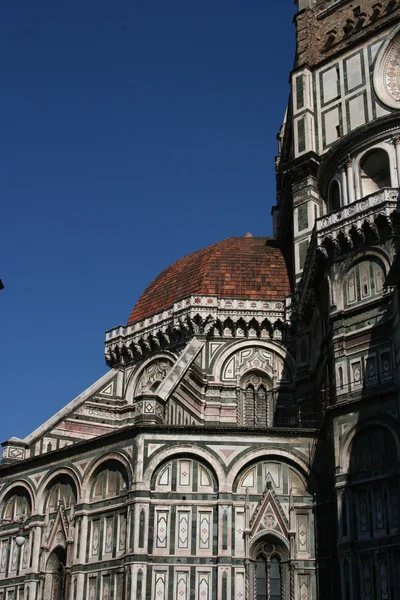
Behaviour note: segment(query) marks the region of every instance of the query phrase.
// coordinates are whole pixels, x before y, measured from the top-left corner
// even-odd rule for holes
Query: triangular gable
[[[57,513],[55,519],[51,522],[50,520],[48,523],[47,538],[46,542],[48,549],[59,545],[65,546],[69,540],[69,525],[68,520],[65,514],[63,503],[62,501],[59,501]]]
[[[43,435],[49,432],[61,422],[66,419],[83,404],[87,400],[104,388],[111,384],[113,379],[117,376],[115,372],[111,370],[91,386],[73,400],[29,435],[23,440],[27,444],[31,444],[35,442]]]
[[[285,537],[288,533],[289,524],[286,516],[272,487],[271,481],[267,481],[266,489],[253,514],[250,523],[251,536],[253,535],[259,530],[272,530],[280,532]]]

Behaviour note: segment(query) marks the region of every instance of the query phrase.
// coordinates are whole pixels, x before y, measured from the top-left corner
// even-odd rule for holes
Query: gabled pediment
[[[28,454],[24,451],[19,458],[22,460],[30,456],[47,453],[81,441],[101,436],[110,432],[119,427],[122,420],[127,418],[127,414],[122,414],[121,409],[125,403],[117,394],[118,386],[118,378],[122,376],[121,372],[111,371],[104,376],[69,403],[22,441],[28,450]]]
[[[60,545],[65,547],[70,537],[70,527],[68,518],[65,512],[64,506],[62,501],[59,501],[58,507],[55,519],[47,521],[45,533],[46,544],[49,549]]]
[[[253,514],[250,521],[250,526],[251,536],[262,530],[277,531],[286,537],[288,533],[289,525],[287,518],[273,489],[270,481],[267,481],[266,489]]]

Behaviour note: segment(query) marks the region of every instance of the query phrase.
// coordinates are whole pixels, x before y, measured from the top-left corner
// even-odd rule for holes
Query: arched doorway
[[[66,551],[63,547],[59,546],[51,552],[51,553],[47,561],[43,592],[43,600],[66,600],[68,589],[68,581],[66,575]]]
[[[289,550],[286,544],[281,540],[272,535],[268,534],[251,547],[251,559],[249,577],[251,593],[250,596],[252,600],[288,600],[290,597],[290,586],[291,588],[289,561]]]

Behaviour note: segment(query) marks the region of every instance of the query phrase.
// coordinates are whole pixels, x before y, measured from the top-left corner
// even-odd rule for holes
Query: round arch
[[[58,468],[52,471],[45,476],[39,486],[37,494],[36,503],[35,507],[40,515],[43,511],[45,499],[45,493],[54,479],[61,475],[65,475],[70,476],[75,486],[76,495],[78,504],[81,500],[81,486],[78,475],[75,470],[70,467],[61,467],[63,468]]]
[[[8,495],[12,495],[13,490],[18,488],[22,488],[26,490],[29,496],[31,503],[32,512],[35,506],[35,493],[33,488],[31,484],[24,480],[15,480],[7,484],[3,489],[0,494],[0,507],[2,505]]]
[[[288,366],[292,378],[295,371],[295,362],[293,356],[284,347],[277,343],[272,341],[252,339],[242,339],[230,344],[227,348],[224,344],[213,358],[210,365],[214,376],[219,381],[221,373],[226,362],[235,354],[242,349],[251,347],[264,349],[276,354]]]
[[[354,170],[354,178],[356,186],[356,197],[359,199],[367,195],[371,195],[368,193],[364,193],[362,181],[362,164],[368,159],[369,155],[373,155],[375,153],[386,153],[387,157],[388,175],[390,179],[389,185],[384,187],[396,187],[395,183],[397,182],[395,167],[395,150],[393,145],[387,140],[383,140],[363,149],[363,150],[356,155],[353,166]],[[375,191],[371,191],[370,193],[379,193],[379,188]]]
[[[337,270],[334,276],[333,285],[336,303],[338,310],[343,310],[345,306],[345,295],[344,290],[349,275],[352,268],[363,261],[374,262],[383,270],[383,277],[386,278],[390,268],[390,263],[389,258],[386,252],[378,247],[367,251],[363,251],[359,252],[354,255],[346,258]]]
[[[367,250],[368,251],[361,251],[345,259],[341,264],[339,268],[334,276],[334,282],[336,283],[341,280],[352,267],[359,262],[370,258],[379,260],[382,262],[386,275],[389,271],[390,267],[390,260],[388,255],[383,249],[375,247]]]
[[[134,396],[135,391],[140,378],[145,370],[151,363],[161,359],[168,360],[171,364],[171,368],[178,358],[171,352],[163,351],[147,358],[139,365],[137,369],[133,369],[128,380],[125,390],[125,399],[131,403]]]
[[[278,457],[288,464],[297,468],[306,488],[307,489],[310,478],[310,466],[305,460],[295,453],[288,451],[274,448],[268,449],[267,447],[256,451],[252,450],[249,451],[236,461],[228,473],[227,478],[227,488],[231,490],[237,477],[242,469],[252,464],[257,458],[270,459]]]
[[[289,561],[290,555],[290,544],[288,539],[282,534],[274,530],[261,530],[253,537],[250,543],[249,547],[249,551],[250,557],[254,560],[256,557],[257,550],[259,545],[259,542],[263,541],[267,542],[270,541],[274,542],[278,545],[283,549],[285,554],[284,559]]]
[[[129,485],[129,489],[131,489],[133,481],[133,476],[132,467],[129,461],[125,455],[119,452],[111,452],[98,458],[94,459],[85,473],[82,484],[83,490],[84,490],[82,499],[85,503],[89,501],[90,491],[90,482],[96,470],[104,464],[105,466],[110,461],[117,461],[123,466],[127,473]]]
[[[386,415],[381,415],[377,418],[368,418],[357,423],[344,434],[340,443],[339,456],[340,466],[342,470],[342,473],[347,473],[349,468],[349,463],[351,443],[356,435],[362,430],[372,425],[375,426],[380,426],[385,428],[393,435],[397,450],[397,458],[400,458],[400,432],[396,420]]]
[[[334,177],[329,184],[328,193],[327,212],[329,213],[333,211],[338,210],[342,206],[343,200],[342,187],[341,182],[338,177]]]
[[[209,452],[200,448],[189,446],[182,446],[170,446],[167,448],[156,453],[150,461],[143,474],[143,482],[148,490],[149,489],[153,475],[157,467],[168,460],[171,460],[179,455],[182,456],[198,459],[206,465],[213,473],[216,479],[217,487],[220,491],[225,491],[224,485],[225,483],[225,473],[215,457]]]

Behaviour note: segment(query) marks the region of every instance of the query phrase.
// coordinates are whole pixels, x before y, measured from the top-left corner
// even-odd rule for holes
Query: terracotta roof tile
[[[147,288],[139,299],[130,316],[128,323],[136,322],[167,309],[181,299],[193,295],[217,296],[221,298],[254,299],[283,299],[291,293],[289,279],[285,262],[282,252],[269,238],[253,237],[236,237],[226,239],[213,245],[183,257],[159,274]]]

